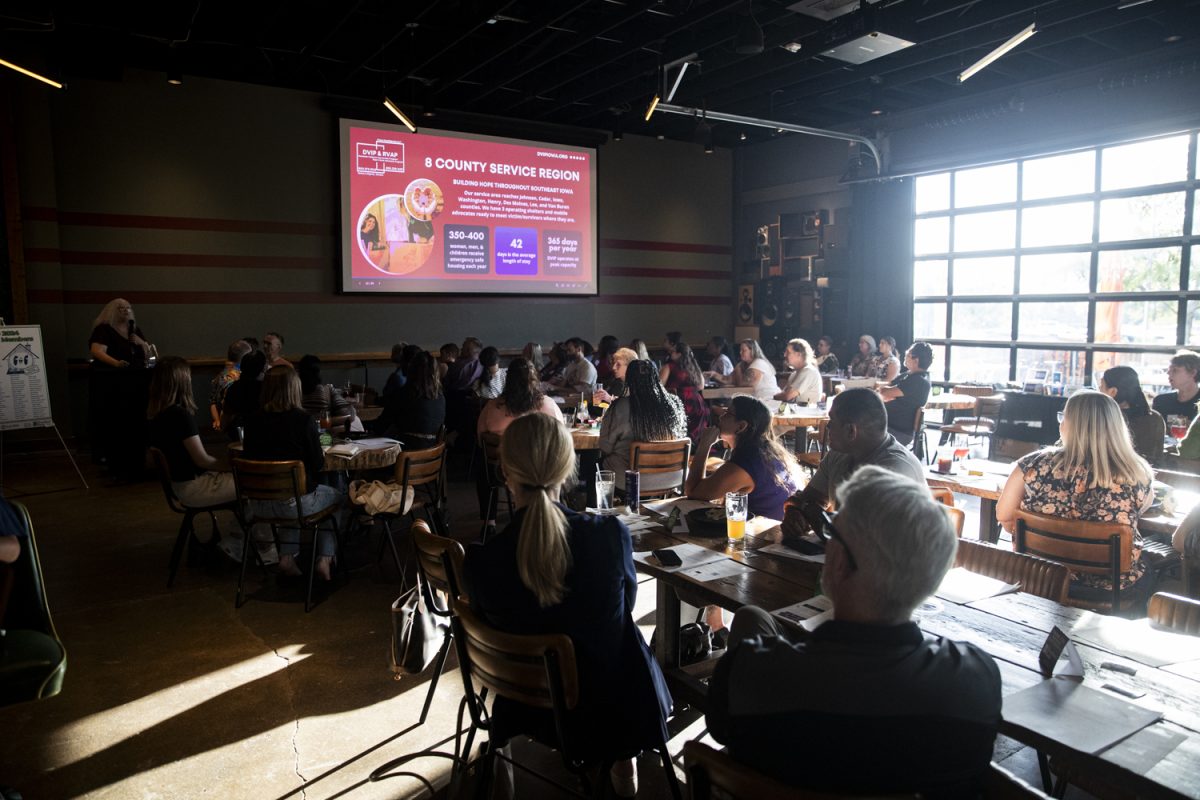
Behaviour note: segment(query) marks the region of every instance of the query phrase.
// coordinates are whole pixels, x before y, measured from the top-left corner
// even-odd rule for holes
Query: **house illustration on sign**
[[[19,374],[34,373],[39,372],[37,362],[40,357],[24,344],[18,344],[3,358],[7,366],[6,374],[10,375]]]

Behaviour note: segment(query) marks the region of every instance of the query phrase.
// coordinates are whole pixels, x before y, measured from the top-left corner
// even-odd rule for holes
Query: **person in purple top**
[[[796,489],[798,468],[794,459],[778,442],[772,431],[772,413],[765,404],[753,396],[741,395],[733,398],[729,409],[721,418],[717,426],[706,429],[699,439],[694,450],[685,489],[689,498],[707,500],[724,499],[727,492],[744,492],[749,495],[748,502],[750,514],[783,520],[785,502]],[[710,449],[719,438],[732,448],[732,455],[723,465],[710,474],[706,474],[706,464]]]

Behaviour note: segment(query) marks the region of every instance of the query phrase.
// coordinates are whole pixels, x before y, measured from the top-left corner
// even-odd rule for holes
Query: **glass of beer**
[[[743,544],[748,510],[748,495],[743,492],[728,492],[725,497],[725,502],[727,525],[727,542],[730,547],[737,547]]]

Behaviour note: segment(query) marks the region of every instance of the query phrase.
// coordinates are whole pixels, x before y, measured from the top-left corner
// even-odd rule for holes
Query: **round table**
[[[970,410],[975,408],[977,398],[973,396],[946,392],[935,395],[931,393],[924,406],[928,410],[939,409],[962,410]]]
[[[599,449],[599,429],[572,427],[571,434],[575,451],[586,450],[594,450]]]
[[[401,446],[398,442],[387,446],[371,447],[365,447],[353,456],[348,458],[329,453],[329,448],[322,448],[324,453],[324,462],[321,471],[330,472],[344,471],[346,472],[385,468],[393,466],[396,462],[401,451]],[[228,444],[231,455],[240,456],[243,446],[239,441]]]

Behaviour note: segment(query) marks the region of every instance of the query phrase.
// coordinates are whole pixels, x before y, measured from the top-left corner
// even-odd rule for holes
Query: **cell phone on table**
[[[654,549],[652,553],[661,565],[669,567],[676,567],[682,565],[682,561],[679,555],[673,549]]]

